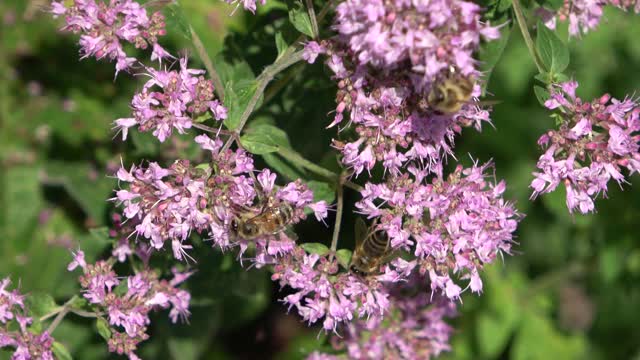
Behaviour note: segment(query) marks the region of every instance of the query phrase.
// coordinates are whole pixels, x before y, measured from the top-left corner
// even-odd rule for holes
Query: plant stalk
[[[524,39],[527,47],[530,53],[539,72],[542,74],[547,72],[545,69],[535,48],[535,45],[533,41],[527,26],[526,20],[523,14],[521,5],[519,0],[512,0],[513,9],[520,29]]]
[[[344,202],[343,185],[344,175],[342,175],[338,183],[337,190],[337,206],[336,217],[332,239],[330,256],[332,260],[336,252],[340,233],[342,217]]]
[[[195,31],[192,26],[189,26],[190,31],[193,45],[200,58],[208,72],[214,86],[214,90],[220,101],[224,101],[224,86],[221,79],[214,66],[212,61],[207,52],[201,40]]]

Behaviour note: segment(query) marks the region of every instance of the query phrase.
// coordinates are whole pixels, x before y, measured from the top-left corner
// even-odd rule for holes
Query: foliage
[[[640,79],[639,23],[633,14],[605,7],[606,21],[579,38],[570,37],[565,23],[550,31],[541,21],[532,32],[543,70],[537,69],[515,21],[511,1],[483,1],[487,19],[503,25],[500,40],[484,43],[478,54],[489,100],[498,99],[490,118],[495,129],[486,126],[482,133],[465,130],[464,135],[456,138],[455,157],[469,166],[468,152],[481,163],[494,159],[496,177],[509,183],[506,195],[526,217],[519,225],[513,255],[484,268],[482,296],[466,294],[458,317],[447,321],[455,327],[451,351],[440,356],[453,359],[601,359],[638,357],[640,349],[634,336],[640,329],[640,253],[636,224],[640,211],[640,192],[634,186],[610,186],[606,199],[598,198],[595,214],[568,214],[563,186],[531,202],[529,186],[540,150],[535,141],[557,122],[542,105],[550,97],[549,85],[572,78],[580,81],[579,96],[589,100],[607,92],[621,99],[634,92]],[[0,167],[0,274],[10,276],[27,298],[32,317],[39,319],[59,310],[80,288],[76,274],[66,271],[72,252],[81,247],[90,263],[110,256],[113,249],[113,214],[119,212],[110,200],[118,183],[114,176],[121,163],[128,166],[150,160],[169,166],[178,157],[207,162],[193,141],[195,127],[160,144],[151,134],[132,130],[125,142],[111,130],[115,119],[130,117],[130,100],[147,79],[120,73],[114,81],[114,63],[78,58],[77,37],[57,32],[60,23],[41,11],[43,1],[6,0],[0,3]],[[324,130],[334,117],[336,87],[322,62],[294,65],[271,75],[272,62],[283,61],[315,34],[305,3],[272,1],[258,7],[255,15],[243,11],[216,0],[181,0],[165,10],[167,34],[162,43],[165,48],[190,53],[191,68],[206,68],[193,44],[192,27],[221,78],[228,115],[223,124],[232,131],[248,121],[238,142],[254,156],[256,168],[269,167],[286,181],[299,179],[314,192],[314,201],[336,202],[342,167],[330,139],[345,140],[354,132]],[[320,326],[308,326],[278,300],[284,295],[270,278],[273,268],[242,268],[234,253],[215,250],[205,236],[192,235],[194,263],[178,264],[198,270],[183,286],[192,294],[189,324],[172,324],[164,314],[151,314],[151,338],[139,346],[141,358],[210,359],[254,358],[301,359],[316,351],[333,352]],[[70,313],[57,328],[52,349],[57,359],[97,359],[110,357],[105,343],[113,334],[103,318],[84,318]],[[294,226],[305,253],[329,257],[335,211],[325,222],[306,221]],[[347,272],[355,243],[353,225],[358,215],[351,213],[361,194],[346,186],[343,194],[345,210],[336,260]],[[150,264],[168,276],[176,262],[169,249],[153,255]],[[330,37],[331,11],[320,27],[320,40]],[[526,17],[534,24],[536,3],[527,4]],[[141,59],[149,57],[132,47],[126,50]],[[260,90],[266,69],[272,80]],[[77,303],[70,308],[87,311],[87,303]],[[376,167],[371,174],[381,180],[384,172]],[[312,1],[318,14],[326,2]],[[250,104],[256,109],[247,119],[244,113]],[[126,273],[128,265],[117,263],[115,269]],[[221,127],[208,117],[200,123]],[[558,8],[558,4],[540,1],[547,8]],[[357,185],[365,184],[362,176],[351,180]],[[47,317],[39,326],[46,328],[52,319]],[[313,211],[306,209],[306,216],[313,220]],[[0,360],[10,356],[0,349]],[[452,159],[445,170],[455,169]]]

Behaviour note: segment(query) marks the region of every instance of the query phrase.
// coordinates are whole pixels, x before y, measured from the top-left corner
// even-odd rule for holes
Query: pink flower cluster
[[[152,131],[153,135],[163,142],[171,135],[174,128],[181,134],[191,127],[194,120],[210,110],[216,120],[226,119],[227,111],[219,100],[214,100],[214,87],[211,81],[204,78],[205,70],[187,69],[187,58],[181,58],[180,63],[180,70],[156,70],[152,68],[147,69],[150,78],[145,84],[140,92],[134,95],[131,103],[134,117],[130,118],[122,118],[115,121],[116,127],[122,131],[123,140],[127,138],[129,127],[137,126],[139,131]]]
[[[370,359],[374,360],[391,359],[430,359],[436,357],[442,352],[450,350],[449,341],[454,329],[446,323],[445,318],[456,316],[456,305],[446,299],[439,296],[433,296],[424,291],[425,280],[417,276],[413,276],[406,282],[394,284],[389,289],[389,300],[390,304],[389,315],[384,319],[378,316],[357,320],[345,325],[345,333],[343,338],[339,339],[334,336],[332,342],[337,351],[346,347],[350,359]],[[321,359],[336,360],[340,357],[316,353],[308,357],[307,360]]]
[[[188,278],[192,273],[181,273],[174,270],[174,278],[170,281],[160,280],[154,271],[146,269],[125,278],[119,278],[112,268],[112,261],[99,261],[94,264],[86,263],[82,250],[74,254],[74,259],[68,266],[69,272],[80,266],[84,273],[79,278],[85,297],[96,312],[105,315],[110,326],[111,336],[108,342],[110,352],[127,355],[131,360],[140,359],[134,354],[138,344],[148,338],[147,327],[150,323],[149,315],[152,310],[171,308],[169,316],[174,323],[180,318],[186,320],[190,313],[188,309],[190,300],[190,293],[176,287]],[[126,291],[118,289],[126,284]]]
[[[569,21],[569,34],[572,36],[579,36],[597,28],[603,15],[604,6],[611,5],[626,11],[632,9],[636,14],[640,12],[640,2],[636,0],[565,0],[563,6],[556,12],[552,12],[541,8],[538,12],[545,21],[545,25],[551,29],[555,29],[557,20],[564,21]]]
[[[341,271],[338,259],[331,253],[324,254],[308,253],[299,246],[275,263],[272,279],[295,291],[282,300],[290,308],[294,307],[304,320],[313,323],[322,320],[325,331],[337,331],[339,325],[365,319],[393,317],[393,308],[399,301],[390,297],[389,288],[419,274],[424,281],[420,286],[430,288],[423,294],[431,298],[437,291],[450,301],[459,299],[462,289],[455,281],[468,278],[471,291],[480,293],[483,287],[479,272],[484,264],[491,263],[500,253],[509,253],[517,224],[521,217],[511,204],[502,199],[505,183],[492,183],[485,173],[490,164],[464,169],[460,166],[446,180],[439,176],[427,182],[427,171],[409,168],[411,175],[390,176],[387,183],[377,185],[368,183],[362,193],[364,199],[356,205],[362,213],[375,220],[377,231],[384,231],[389,238],[392,248],[399,252],[409,250],[416,259],[408,261],[399,256],[387,264],[380,264],[379,272],[359,277],[348,271]]]
[[[376,316],[383,317],[388,311],[390,304],[384,282],[397,282],[403,280],[415,265],[398,258],[389,266],[385,266],[383,271],[378,275],[363,277],[356,276],[349,272],[341,271],[337,258],[329,254],[308,254],[301,247],[297,247],[289,254],[281,258],[274,266],[274,273],[271,279],[279,282],[282,287],[287,286],[296,291],[282,300],[289,308],[295,307],[302,318],[310,324],[323,319],[323,327],[325,331],[335,331],[341,323],[348,323],[356,318]]]
[[[333,39],[320,43],[310,42],[306,45],[304,59],[313,63],[319,53],[327,54],[326,64],[332,71],[338,85],[336,115],[330,127],[341,123],[347,113],[350,124],[354,124],[358,139],[349,143],[335,142],[334,146],[343,153],[343,163],[354,170],[356,175],[365,170],[370,171],[378,161],[391,173],[398,173],[406,161],[415,160],[426,162],[430,167],[438,164],[444,154],[450,154],[454,136],[465,126],[473,125],[479,130],[483,121],[489,121],[489,113],[472,103],[463,104],[460,111],[444,114],[434,109],[426,100],[434,85],[454,74],[476,80],[479,74],[472,56],[479,46],[481,39],[490,40],[500,37],[498,28],[480,22],[480,7],[470,2],[446,0],[422,2],[363,0],[347,0],[338,5],[334,27],[338,33]],[[476,82],[472,95],[479,96],[482,88]]]
[[[15,349],[11,359],[14,360],[54,360],[53,354],[51,349],[54,340],[47,331],[37,333],[29,327],[34,320],[28,316],[24,301],[24,296],[19,293],[17,289],[9,291],[10,279],[6,278],[0,281],[0,349],[11,347]],[[17,323],[18,327],[10,326],[13,322]]]
[[[562,183],[566,186],[566,203],[570,213],[576,209],[584,214],[595,210],[594,200],[601,192],[605,197],[609,181],[613,178],[620,186],[627,181],[620,170],[625,169],[631,174],[640,171],[639,135],[640,127],[640,107],[634,99],[617,100],[606,94],[590,102],[585,102],[576,95],[577,82],[571,81],[554,86],[551,91],[551,98],[544,103],[547,108],[556,111],[555,115],[560,123],[558,130],[550,130],[541,136],[537,143],[548,149],[539,159],[537,165],[539,171],[534,173],[535,178],[530,185],[533,189],[532,199],[540,194],[552,192]]]
[[[189,246],[184,244],[192,231],[209,234],[215,244],[223,250],[239,244],[241,256],[251,242],[257,245],[255,262],[259,265],[269,263],[272,257],[288,252],[293,248],[295,242],[284,234],[261,236],[255,239],[236,238],[229,232],[233,218],[259,214],[266,206],[276,207],[285,202],[294,209],[290,223],[294,224],[305,218],[304,207],[310,207],[319,219],[326,217],[326,206],[324,202],[313,203],[313,194],[302,182],[296,181],[279,188],[275,186],[276,175],[265,169],[253,178],[253,158],[242,149],[232,150],[224,148],[220,139],[212,139],[205,135],[200,135],[194,140],[211,154],[211,162],[208,168],[195,167],[186,160],[178,160],[167,169],[163,168],[156,163],[151,163],[146,167],[121,168],[117,173],[118,181],[130,184],[127,188],[118,190],[115,198],[123,207],[125,218],[136,220],[135,233],[149,240],[152,247],[156,249],[163,248],[165,241],[170,239],[174,255],[178,259],[183,259]]]
[[[150,44],[153,48],[152,60],[170,56],[157,42],[157,37],[165,35],[165,18],[160,12],[155,12],[149,17],[146,9],[137,2],[130,0],[110,0],[108,4],[102,1],[88,0],[75,0],[71,6],[66,7],[63,1],[51,1],[51,11],[55,17],[63,16],[66,22],[62,30],[81,34],[80,42],[82,58],[92,56],[98,59],[106,58],[116,61],[116,74],[122,70],[128,70],[137,60],[133,57],[128,57],[123,47],[123,42],[134,44],[136,48],[146,49]]]
[[[407,173],[389,177],[384,184],[367,184],[362,194],[363,199],[356,204],[362,214],[366,214],[368,218],[377,220],[379,230],[384,230],[389,238],[392,248],[412,252],[416,257],[416,264],[421,274],[428,274],[432,291],[442,290],[449,299],[458,299],[462,290],[454,279],[469,279],[469,286],[473,292],[479,293],[483,289],[479,272],[485,264],[491,263],[500,253],[509,253],[517,225],[521,217],[513,205],[503,199],[505,182],[494,183],[486,172],[492,165],[488,163],[465,169],[460,165],[445,179],[440,172],[435,178],[428,180],[427,171],[409,167]]]

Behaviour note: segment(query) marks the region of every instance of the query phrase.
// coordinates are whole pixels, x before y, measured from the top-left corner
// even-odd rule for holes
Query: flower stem
[[[313,4],[313,0],[306,0],[306,4],[308,11],[311,23],[313,38],[315,39],[317,38],[319,34],[318,25]]]
[[[283,158],[304,168],[318,175],[357,191],[362,191],[363,189],[361,186],[343,178],[342,180],[339,174],[320,166],[303,157],[298,153],[290,149],[280,147],[278,152]]]
[[[338,241],[340,233],[341,223],[343,210],[344,200],[343,191],[344,173],[340,178],[337,188],[337,206],[336,217],[333,234],[331,246],[331,250],[330,255],[332,260],[337,249]]]
[[[47,329],[47,332],[50,334],[54,333],[53,332],[60,323],[69,312],[70,312],[72,304],[77,298],[77,295],[75,295],[69,299],[63,306],[57,309],[58,312],[57,315]],[[45,316],[41,319],[45,319],[49,316]]]
[[[221,79],[214,66],[212,61],[207,52],[201,40],[191,25],[189,27],[193,45],[200,58],[208,72],[211,79],[213,83],[216,94],[221,101],[225,100],[224,99],[224,87]]]
[[[520,29],[524,39],[527,47],[531,55],[538,70],[540,74],[548,72],[545,69],[535,48],[535,46],[527,26],[526,20],[523,14],[521,5],[519,0],[512,0],[513,9]]]
[[[269,82],[273,80],[274,76],[294,64],[302,60],[302,51],[292,52],[295,50],[291,47],[285,51],[282,56],[271,65],[267,66],[262,73],[258,76],[257,81],[256,89],[240,118],[239,124],[234,131],[235,135],[239,135],[263,94]],[[233,141],[227,141],[222,149],[223,151],[229,148],[232,142]]]

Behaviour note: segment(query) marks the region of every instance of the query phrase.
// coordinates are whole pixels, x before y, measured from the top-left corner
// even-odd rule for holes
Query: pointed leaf
[[[296,3],[296,7],[289,11],[289,18],[291,22],[298,31],[310,37],[313,37],[313,32],[312,28],[311,21],[308,14],[304,8],[301,3]]]
[[[351,261],[352,255],[352,251],[348,249],[338,249],[336,253],[336,257],[338,261],[338,262],[343,268],[348,269],[349,269],[349,265]]]
[[[98,332],[99,335],[106,341],[108,341],[111,337],[111,331],[109,325],[105,319],[101,318],[97,318],[96,323],[96,328]]]
[[[542,22],[538,22],[536,45],[537,50],[546,69],[552,74],[558,74],[563,72],[569,64],[570,57],[568,48],[557,36],[554,31],[547,28]]]
[[[71,355],[67,349],[63,344],[58,342],[54,342],[52,346],[52,350],[57,360],[71,360],[73,359]]]
[[[305,243],[300,246],[305,250],[305,251],[311,254],[316,254],[322,256],[323,256],[329,253],[330,249],[325,245],[320,243]]]

